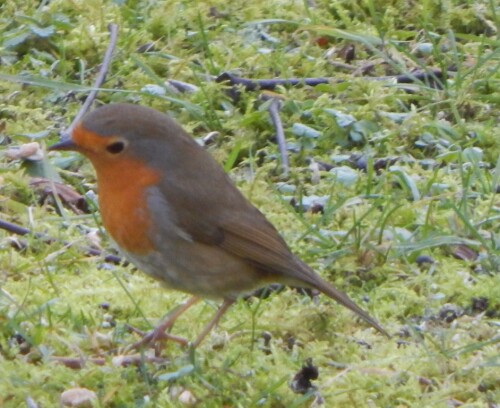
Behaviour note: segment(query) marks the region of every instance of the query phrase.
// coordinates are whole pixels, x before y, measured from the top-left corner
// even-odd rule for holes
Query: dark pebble
[[[420,255],[416,258],[415,262],[416,262],[418,266],[422,266],[425,264],[432,264],[435,262],[433,258],[427,255]]]

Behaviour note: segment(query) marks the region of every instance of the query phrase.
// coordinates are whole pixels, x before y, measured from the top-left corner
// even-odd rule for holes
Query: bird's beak
[[[48,147],[49,152],[50,151],[61,151],[74,150],[78,150],[78,147],[69,136],[64,138],[60,141]]]

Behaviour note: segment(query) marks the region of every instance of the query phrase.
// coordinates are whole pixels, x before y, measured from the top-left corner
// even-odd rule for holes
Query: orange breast
[[[99,193],[99,203],[104,225],[117,244],[127,251],[136,254],[144,254],[155,249],[147,233],[154,225],[154,220],[151,219],[147,204],[146,189],[157,182],[159,178],[159,174],[140,163],[130,160],[120,160],[112,165],[99,169],[96,165]]]
[[[96,171],[98,182],[99,204],[103,222],[106,229],[120,247],[133,254],[145,254],[153,250],[154,246],[148,234],[155,225],[155,220],[151,219],[147,204],[147,188],[159,183],[160,173],[149,167],[143,162],[126,155],[118,157],[111,157],[102,153],[98,148],[99,144],[103,144],[103,138],[85,130],[81,127],[77,127],[73,133],[73,140],[77,141],[83,152],[91,161]],[[92,150],[86,146],[93,146]]]

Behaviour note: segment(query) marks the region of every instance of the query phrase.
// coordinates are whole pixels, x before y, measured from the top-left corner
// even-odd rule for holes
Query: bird
[[[101,106],[86,114],[67,136],[49,147],[49,151],[76,151],[89,159],[96,172],[99,207],[103,225],[124,256],[138,268],[168,288],[192,294],[191,298],[171,313],[166,319],[133,346],[140,347],[149,345],[169,336],[166,332],[180,315],[200,299],[221,299],[222,303],[213,317],[194,341],[188,344],[197,347],[229,308],[239,298],[274,283],[290,286],[316,289],[352,311],[380,333],[390,336],[383,327],[344,293],[330,284],[294,254],[276,229],[258,209],[248,201],[213,157],[171,117],[152,108],[126,103],[116,103]]]

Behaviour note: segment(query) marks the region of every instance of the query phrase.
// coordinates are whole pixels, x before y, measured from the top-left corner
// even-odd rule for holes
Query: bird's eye
[[[106,146],[106,150],[110,153],[115,154],[121,153],[125,148],[125,142],[121,141],[116,141]]]

